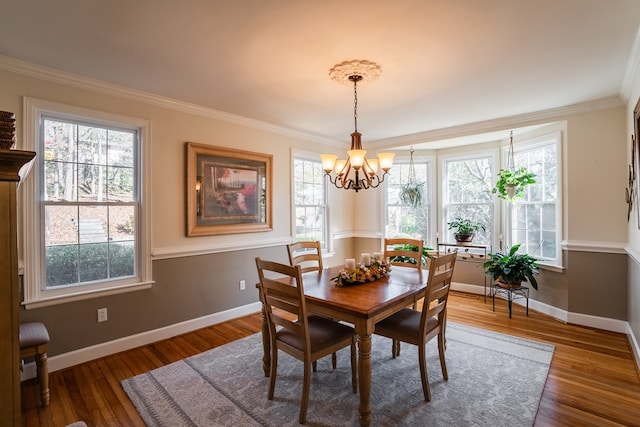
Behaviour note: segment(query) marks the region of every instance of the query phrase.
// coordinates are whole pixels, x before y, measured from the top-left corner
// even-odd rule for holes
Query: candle
[[[383,255],[383,253],[381,252],[375,252],[372,254],[372,258],[375,260],[382,261]]]
[[[365,266],[369,266],[371,263],[371,254],[369,253],[361,253],[361,263],[365,265]]]
[[[346,259],[345,262],[345,269],[350,271],[354,271],[355,269],[355,259]]]

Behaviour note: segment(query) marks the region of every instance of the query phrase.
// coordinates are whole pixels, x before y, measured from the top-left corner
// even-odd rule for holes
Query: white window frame
[[[32,98],[24,97],[24,149],[37,152],[34,167],[22,186],[24,221],[24,305],[28,309],[150,288],[152,283],[151,260],[150,205],[151,200],[150,171],[150,123],[145,120]],[[44,272],[43,245],[44,247],[42,212],[40,207],[43,191],[38,184],[42,181],[43,165],[42,154],[39,147],[41,118],[46,114],[75,121],[85,121],[102,125],[136,130],[139,134],[139,193],[139,202],[138,223],[136,229],[136,243],[137,269],[135,277],[50,289],[45,289],[43,276]]]
[[[291,236],[292,240],[296,240],[296,213],[295,192],[295,161],[299,159],[318,163],[321,167],[320,154],[294,149],[291,152]],[[323,257],[324,256],[331,252],[333,247],[333,243],[330,236],[332,235],[330,227],[330,210],[328,200],[329,200],[327,180],[323,175],[322,179],[323,185],[323,205],[325,216],[324,233],[324,246],[322,246]]]
[[[436,249],[436,243],[434,237],[437,230],[437,202],[436,157],[432,155],[416,155],[414,152],[414,164],[427,164],[427,178],[426,188],[427,198],[426,203],[428,207],[429,226],[428,234],[423,237],[424,244],[428,247]],[[384,186],[381,220],[381,229],[383,232],[383,237],[391,237],[386,235],[387,225],[389,220],[388,215],[388,189],[389,182],[385,181]],[[410,164],[410,156],[395,156],[394,165],[401,164]]]
[[[461,161],[486,157],[492,161],[494,169],[491,174],[495,179],[499,162],[499,153],[498,149],[483,149],[485,150],[468,151],[452,154],[439,155],[439,181],[440,185],[439,204],[440,208],[439,213],[439,221],[436,238],[441,242],[447,242],[447,236],[449,232],[447,224],[447,214],[448,210],[445,201],[449,200],[448,195],[448,176],[447,163],[454,161]],[[491,241],[488,243],[492,249],[496,247],[496,238],[497,230],[501,229],[500,224],[499,203],[494,196],[493,201],[493,211]],[[495,184],[494,180],[491,184]]]
[[[521,151],[526,151],[551,144],[555,144],[557,160],[557,194],[555,214],[556,227],[556,234],[555,251],[557,256],[554,260],[546,259],[537,260],[539,265],[543,265],[561,268],[563,267],[563,256],[562,247],[563,225],[562,215],[563,209],[562,178],[563,180],[563,161],[562,154],[563,140],[561,131],[556,131],[548,134],[520,141],[513,144],[515,154]],[[513,235],[512,216],[513,204],[519,201],[509,203],[502,201],[504,214],[503,223],[503,236],[504,244],[509,248],[513,243]],[[509,147],[505,145],[502,149],[502,168],[506,167],[508,156]]]

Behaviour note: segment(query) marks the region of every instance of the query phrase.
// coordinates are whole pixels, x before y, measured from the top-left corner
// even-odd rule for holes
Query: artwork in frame
[[[213,146],[191,142],[186,142],[187,175],[187,236],[197,236],[272,231],[272,212],[271,197],[272,175],[272,155]]]
[[[640,173],[640,100],[639,98],[634,110],[634,138],[632,138],[632,169],[629,173],[634,175],[634,185],[633,192],[636,198],[635,202],[637,215],[637,225],[640,230],[640,188],[638,173]]]

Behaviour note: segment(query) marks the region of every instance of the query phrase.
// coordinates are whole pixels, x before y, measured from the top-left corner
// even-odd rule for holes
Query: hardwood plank
[[[453,292],[449,298],[448,319],[459,323],[554,344],[556,348],[534,426],[640,426],[640,378],[627,335],[564,323],[531,309],[526,317],[524,307],[515,304],[510,320],[506,301],[496,298],[496,312],[492,311],[491,299],[484,303],[482,296]],[[195,331],[166,340],[116,354],[50,374],[51,402],[48,408],[39,407],[39,385],[33,380],[22,384],[22,403],[23,426],[59,427],[82,419],[90,426],[123,426],[144,427],[142,420],[122,389],[121,380],[260,331],[262,315],[258,313]]]

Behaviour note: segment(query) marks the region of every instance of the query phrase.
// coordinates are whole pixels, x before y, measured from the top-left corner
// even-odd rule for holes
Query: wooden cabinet
[[[8,426],[21,426],[20,378],[19,369],[20,365],[19,350],[19,306],[20,302],[18,276],[17,232],[16,199],[17,184],[20,179],[18,174],[21,167],[33,159],[35,152],[0,149],[0,403],[0,420]]]

